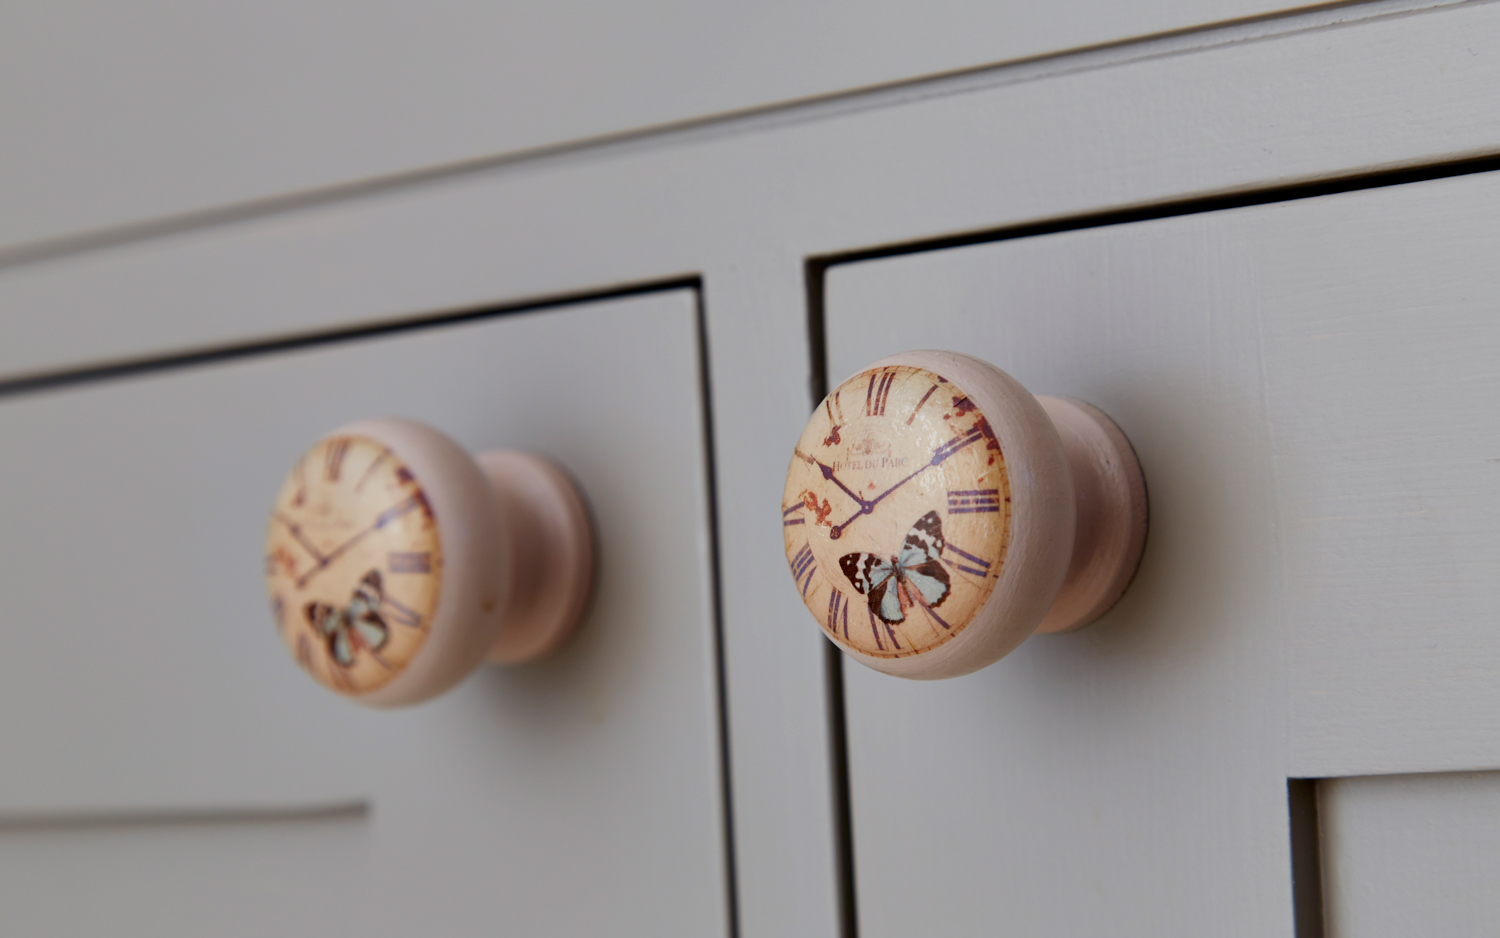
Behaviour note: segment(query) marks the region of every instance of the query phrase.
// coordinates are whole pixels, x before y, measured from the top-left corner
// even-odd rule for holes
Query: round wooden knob
[[[412,421],[391,419],[356,422],[323,438],[297,461],[276,499],[267,534],[266,573],[275,625],[298,664],[325,686],[369,706],[413,704],[449,689],[485,660],[514,664],[544,656],[564,643],[582,615],[591,579],[593,544],[584,499],[565,474],[544,459],[511,451],[488,451],[473,457],[440,432]]]
[[[1122,431],[1099,410],[1076,400],[1034,396],[1007,374],[980,359],[947,351],[913,351],[886,358],[846,380],[825,399],[811,418],[791,459],[782,507],[786,552],[798,592],[826,634],[856,660],[882,672],[917,679],[947,678],[979,670],[1007,654],[1032,633],[1078,629],[1103,615],[1124,593],[1143,553],[1147,524],[1146,485],[1137,457]]]

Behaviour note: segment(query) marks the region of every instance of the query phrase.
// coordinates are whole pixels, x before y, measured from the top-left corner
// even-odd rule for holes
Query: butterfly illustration
[[[950,579],[940,559],[945,545],[940,520],[935,511],[930,511],[916,521],[905,537],[898,555],[891,557],[862,552],[846,554],[840,558],[840,567],[859,593],[866,596],[872,613],[888,624],[901,623],[905,618],[905,610],[919,600],[929,608],[941,605],[950,593]]]
[[[363,578],[355,589],[348,605],[341,609],[325,603],[310,602],[303,608],[308,621],[327,644],[328,653],[340,665],[347,668],[354,664],[356,651],[361,647],[377,653],[389,641],[389,628],[380,614],[383,597],[382,581],[379,571],[372,569]]]

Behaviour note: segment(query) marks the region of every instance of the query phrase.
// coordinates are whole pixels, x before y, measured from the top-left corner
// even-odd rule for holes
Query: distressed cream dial
[[[363,694],[385,685],[415,657],[426,641],[437,606],[443,575],[443,552],[438,523],[420,481],[385,445],[363,436],[341,435],[320,441],[296,463],[274,503],[266,543],[266,574],[276,628],[298,663],[321,684],[344,694]]]
[[[1011,535],[1011,490],[1005,455],[987,419],[964,389],[932,371],[909,365],[890,365],[859,372],[825,398],[798,442],[788,473],[782,508],[787,559],[801,597],[828,636],[845,647],[875,658],[901,658],[930,652],[961,634],[990,596],[1005,563]]]

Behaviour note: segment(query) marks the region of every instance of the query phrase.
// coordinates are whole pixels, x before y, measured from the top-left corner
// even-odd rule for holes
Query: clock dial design
[[[424,644],[436,606],[441,584],[443,557],[437,524],[421,486],[406,466],[385,446],[362,436],[340,436],[322,441],[300,459],[278,493],[269,526],[266,551],[266,574],[276,628],[299,664],[324,685],[341,693],[364,693],[382,686],[408,664]]]
[[[867,655],[892,659],[931,651],[963,631],[993,591],[1009,545],[1011,513],[1010,484],[1001,447],[987,420],[964,391],[937,374],[911,365],[873,368],[851,377],[824,400],[802,434],[789,468],[782,508],[787,557],[800,595],[826,633],[838,643]]]

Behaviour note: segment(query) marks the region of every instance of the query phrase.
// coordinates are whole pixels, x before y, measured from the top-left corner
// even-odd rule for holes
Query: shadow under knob
[[[827,635],[860,663],[893,675],[922,679],[956,677],[992,664],[1034,633],[1077,629],[1101,617],[1125,592],[1143,553],[1147,524],[1146,484],[1136,454],[1121,430],[1098,409],[1077,400],[1034,396],[1002,370],[971,356],[941,351],[913,351],[883,359],[842,383],[816,409],[793,453],[781,507],[787,556],[799,595]]]
[[[267,534],[266,573],[276,627],[299,665],[326,687],[370,706],[412,704],[448,690],[485,660],[516,664],[542,657],[566,642],[586,606],[593,565],[593,540],[584,499],[567,476],[548,461],[521,452],[489,451],[473,457],[442,433],[413,421],[389,419],[353,423],[320,440],[296,463],[277,496]]]

